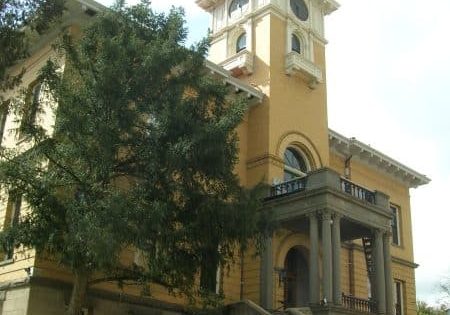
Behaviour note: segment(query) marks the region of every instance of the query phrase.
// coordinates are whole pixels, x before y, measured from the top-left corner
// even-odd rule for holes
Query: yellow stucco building
[[[233,92],[246,93],[253,103],[238,130],[240,145],[237,169],[242,185],[251,186],[263,180],[273,186],[263,206],[273,212],[280,228],[267,241],[265,252],[258,258],[250,251],[227,272],[219,272],[217,290],[224,293],[226,303],[232,305],[226,310],[231,315],[258,314],[368,314],[416,315],[414,268],[409,189],[428,183],[428,178],[356,139],[346,137],[328,128],[327,115],[324,18],[340,7],[334,0],[196,0],[197,4],[211,14],[212,42],[209,60],[205,65],[212,73],[225,81]],[[0,266],[0,314],[63,314],[70,292],[71,274],[39,256],[32,250],[19,249],[5,254]],[[115,284],[103,283],[90,288],[84,314],[182,314],[183,301],[169,296],[163,287],[153,286],[152,297],[141,296],[139,288],[117,289]],[[31,57],[23,64],[28,69],[22,84],[32,87],[38,70],[53,53],[50,44],[62,27],[71,27],[74,32],[101,7],[93,1],[71,1],[62,26],[36,41]],[[18,141],[3,131],[13,128],[15,123],[4,108],[1,119],[2,145],[12,147]],[[6,200],[1,203],[0,218],[4,224],[12,224],[21,205]],[[50,114],[43,113],[37,118],[50,127],[53,119]],[[128,259],[138,259],[131,250]]]

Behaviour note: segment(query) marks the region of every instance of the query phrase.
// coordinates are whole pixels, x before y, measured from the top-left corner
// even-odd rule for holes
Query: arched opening
[[[287,181],[297,178],[306,176],[306,174],[309,170],[309,166],[307,161],[305,157],[297,150],[292,147],[288,147],[284,154],[284,164],[285,162],[284,171],[284,180]]]
[[[291,41],[292,51],[296,52],[300,54],[301,52],[301,44],[300,40],[298,36],[294,34],[292,34]]]
[[[284,303],[285,307],[297,307],[308,306],[309,302],[309,277],[307,261],[303,252],[299,247],[293,247],[288,252],[286,256],[284,266],[285,272],[284,295]]]
[[[246,33],[242,33],[238,38],[236,42],[236,53],[237,53],[245,49],[246,49],[247,43]]]

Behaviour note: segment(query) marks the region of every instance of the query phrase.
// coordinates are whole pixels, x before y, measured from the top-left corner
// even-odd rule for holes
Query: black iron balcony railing
[[[272,186],[267,197],[264,199],[267,201],[295,193],[302,192],[306,190],[315,190],[315,189],[328,187],[334,190],[339,190],[345,194],[351,195],[354,198],[365,202],[369,204],[382,206],[383,208],[388,202],[388,196],[384,195],[383,193],[370,190],[359,185],[347,179],[340,176],[337,172],[325,168],[309,173],[306,177],[297,178],[278,184]]]
[[[358,298],[351,296],[343,294],[342,295],[342,303],[345,308],[359,312],[372,314],[376,314],[376,305],[375,301]]]
[[[286,195],[297,192],[302,191],[306,189],[306,177],[302,177],[304,178],[298,178],[288,181],[272,186],[270,190],[269,199],[281,196]]]
[[[346,179],[342,178],[341,179],[341,185],[342,191],[349,194],[358,199],[366,201],[372,204],[375,204],[375,194],[374,192],[360,186],[359,186],[352,182]]]

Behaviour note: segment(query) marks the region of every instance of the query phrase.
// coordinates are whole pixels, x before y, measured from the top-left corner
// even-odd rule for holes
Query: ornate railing
[[[353,297],[355,296],[351,296],[343,294],[342,295],[342,303],[345,308],[356,311],[361,312],[367,313],[374,314],[377,312],[376,308],[376,304],[374,301]]]
[[[372,204],[375,204],[375,194],[374,192],[360,186],[359,186],[352,182],[346,179],[342,178],[341,179],[341,185],[342,191],[349,194],[358,199],[366,201]]]
[[[305,190],[306,186],[306,177],[302,177],[304,178],[298,178],[288,181],[275,185],[270,188],[270,193],[268,199],[285,195]]]

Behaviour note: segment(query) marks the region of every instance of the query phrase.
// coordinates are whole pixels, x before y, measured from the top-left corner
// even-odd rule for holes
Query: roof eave
[[[205,60],[205,67],[213,73],[219,75],[222,79],[224,83],[229,85],[233,87],[236,93],[246,93],[246,97],[255,101],[256,102],[251,102],[251,105],[262,102],[264,98],[264,93],[252,86],[247,84],[244,82],[232,76],[231,73],[220,66],[208,60]]]
[[[390,175],[404,182],[411,188],[415,188],[422,185],[428,184],[431,180],[426,176],[410,168],[366,144],[365,144],[354,138],[348,138],[330,129],[329,131],[330,147],[339,153],[345,156],[357,156],[362,161],[370,165],[374,165]]]

